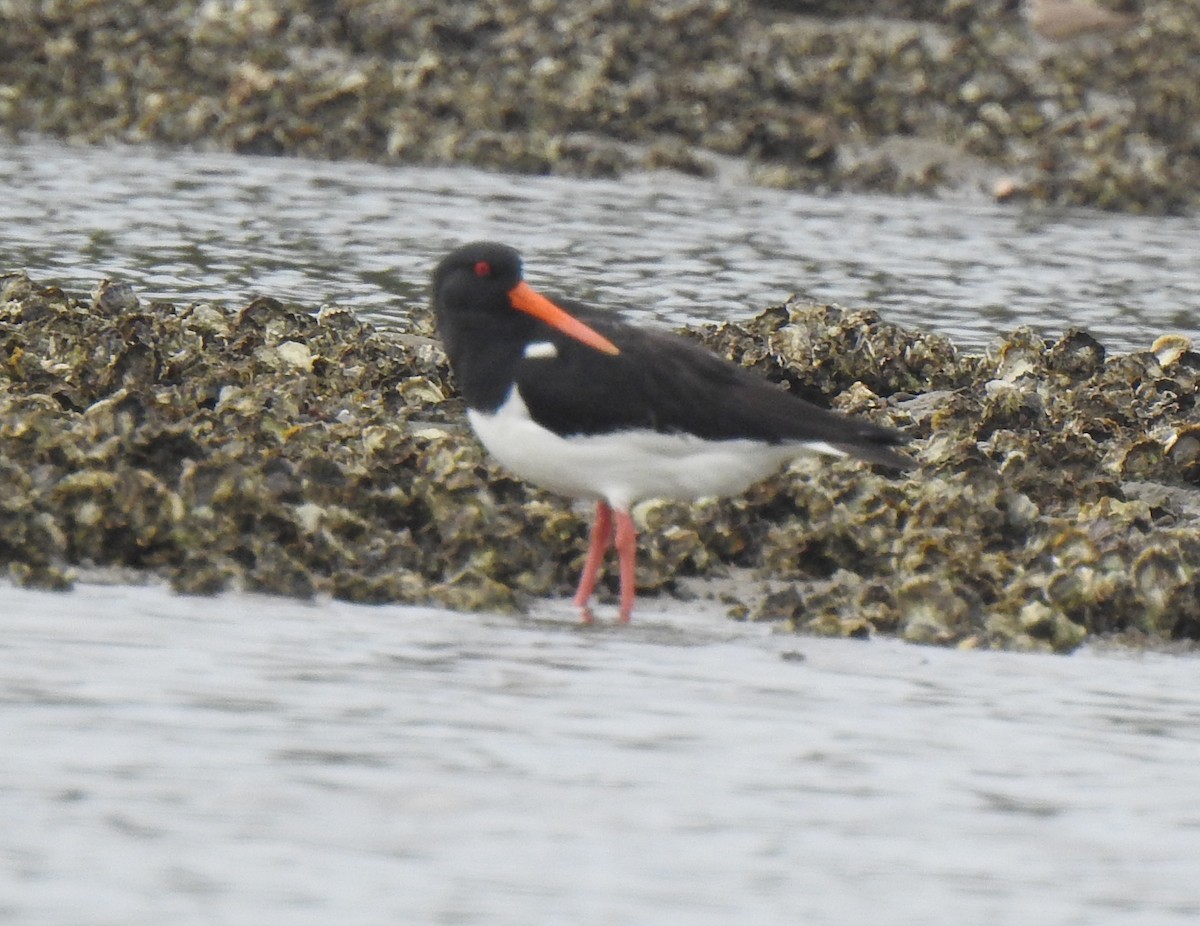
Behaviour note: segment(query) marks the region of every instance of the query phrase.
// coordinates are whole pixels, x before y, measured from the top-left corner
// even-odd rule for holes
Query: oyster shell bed
[[[333,3],[197,0],[163,4],[84,0],[5,0],[0,3],[0,121],[14,131],[34,131],[84,142],[115,140],[196,145],[240,152],[433,164],[465,163],[521,172],[614,175],[630,169],[667,168],[702,175],[716,172],[728,156],[747,164],[751,178],[764,185],[826,190],[867,189],[900,192],[981,187],[993,196],[1151,212],[1190,211],[1200,198],[1200,6],[1192,0],[1144,0],[1139,24],[1127,32],[1052,45],[1033,36],[1013,0],[909,0],[886,5],[889,19],[874,16],[879,4],[781,1],[748,4],[725,0],[629,3],[612,0],[493,0],[459,5],[435,0],[341,0]]]
[[[357,602],[437,603],[459,609],[516,609],[532,597],[569,595],[584,557],[587,513],[511,478],[488,460],[467,430],[427,309],[413,307],[410,332],[380,333],[342,309],[312,312],[262,297],[244,306],[143,304],[128,285],[105,280],[82,300],[14,273],[0,275],[0,558],[14,583],[66,589],[81,572],[164,578],[181,593],[212,594],[231,587],[297,597],[325,594]],[[1200,359],[1185,337],[1163,336],[1148,351],[1112,357],[1086,332],[1070,331],[1053,344],[1019,328],[981,355],[960,354],[946,338],[886,325],[874,312],[791,300],[745,323],[703,327],[690,336],[804,395],[909,432],[917,467],[903,475],[874,472],[860,463],[804,461],[733,499],[639,505],[641,594],[716,594],[736,619],[780,619],[805,632],[855,636],[884,632],[922,643],[1070,650],[1095,633],[1156,645],[1200,638],[1200,427],[1194,422]]]

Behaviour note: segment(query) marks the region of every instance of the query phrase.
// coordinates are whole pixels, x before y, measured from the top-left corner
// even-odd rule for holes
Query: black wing
[[[865,460],[904,469],[912,462],[889,448],[906,442],[901,433],[812,405],[758,376],[672,334],[632,327],[604,313],[571,304],[562,306],[613,341],[621,352],[615,356],[605,355],[547,327],[544,339],[555,345],[556,356],[524,358],[518,366],[516,382],[531,415],[540,424],[562,434],[591,434],[630,429],[691,433],[710,440],[752,439],[769,443],[822,442]]]

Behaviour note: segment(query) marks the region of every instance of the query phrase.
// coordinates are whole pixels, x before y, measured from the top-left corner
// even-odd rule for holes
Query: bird
[[[430,282],[435,324],[472,429],[487,451],[505,468],[522,479],[565,496],[594,501],[595,511],[586,558],[573,601],[585,623],[592,622],[591,600],[607,550],[615,546],[619,571],[619,623],[629,622],[635,602],[636,533],[631,506],[648,499],[689,499],[736,494],[802,455],[848,456],[897,470],[910,468],[912,460],[897,449],[908,440],[901,432],[813,405],[763,378],[677,335],[628,323],[614,312],[568,300],[548,298],[524,280],[522,255],[507,244],[476,241],[457,248],[438,261]]]

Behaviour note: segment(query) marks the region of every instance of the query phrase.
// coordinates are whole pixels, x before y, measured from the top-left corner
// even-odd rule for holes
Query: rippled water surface
[[[848,305],[876,307],[897,322],[945,332],[965,346],[983,345],[997,332],[1028,323],[1054,336],[1070,325],[1086,325],[1114,350],[1144,347],[1164,330],[1198,331],[1200,276],[1196,257],[1200,226],[1196,219],[1130,217],[1091,212],[1030,211],[987,203],[858,196],[821,197],[655,174],[604,182],[506,176],[465,169],[418,169],[136,149],[73,149],[42,142],[0,146],[1,266],[26,266],[37,275],[87,290],[104,273],[131,279],[152,297],[241,299],[260,292],[313,304],[348,304],[384,323],[426,298],[425,281],[437,257],[456,244],[479,238],[503,239],[525,252],[530,281],[554,293],[578,296],[677,324],[689,320],[742,318],[795,291]]]
[[[930,650],[898,644],[799,639],[727,620],[715,607],[646,599],[632,627],[579,629],[565,604],[543,603],[531,619],[228,596],[218,600],[178,597],[154,588],[84,585],[65,595],[0,587],[0,922],[34,926],[173,924],[854,924],[1095,926],[1200,922],[1200,677],[1194,656],[1080,654],[1064,658]],[[0,267],[26,266],[35,277],[84,291],[106,274],[132,280],[148,298],[241,300],[255,293],[350,305],[387,324],[424,299],[428,269],[449,246],[478,237],[506,239],[526,252],[530,279],[543,288],[637,309],[661,323],[741,317],[797,289],[979,344],[1021,322],[1052,332],[1084,323],[1114,348],[1143,346],[1168,327],[1195,333],[1200,294],[1195,220],[1021,211],[984,204],[860,197],[824,198],[658,176],[604,183],[124,149],[79,151],[41,143],[0,146]]]
[[[631,628],[579,628],[565,606],[545,605],[539,618],[479,617],[426,610],[248,598],[188,599],[154,589],[86,587],[67,595],[0,588],[4,632],[0,642],[0,816],[0,922],[28,924],[560,924],[1192,924],[1200,917],[1200,695],[1195,658],[1157,655],[1045,657],[933,650],[892,643],[801,639],[727,621],[706,609],[649,606]]]

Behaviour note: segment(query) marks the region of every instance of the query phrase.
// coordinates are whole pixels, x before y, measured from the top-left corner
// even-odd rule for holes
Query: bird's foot
[[[595,616],[590,604],[577,605],[581,624],[590,626],[596,623]],[[631,614],[623,610],[619,614],[616,623],[622,625],[629,624],[631,619]]]

